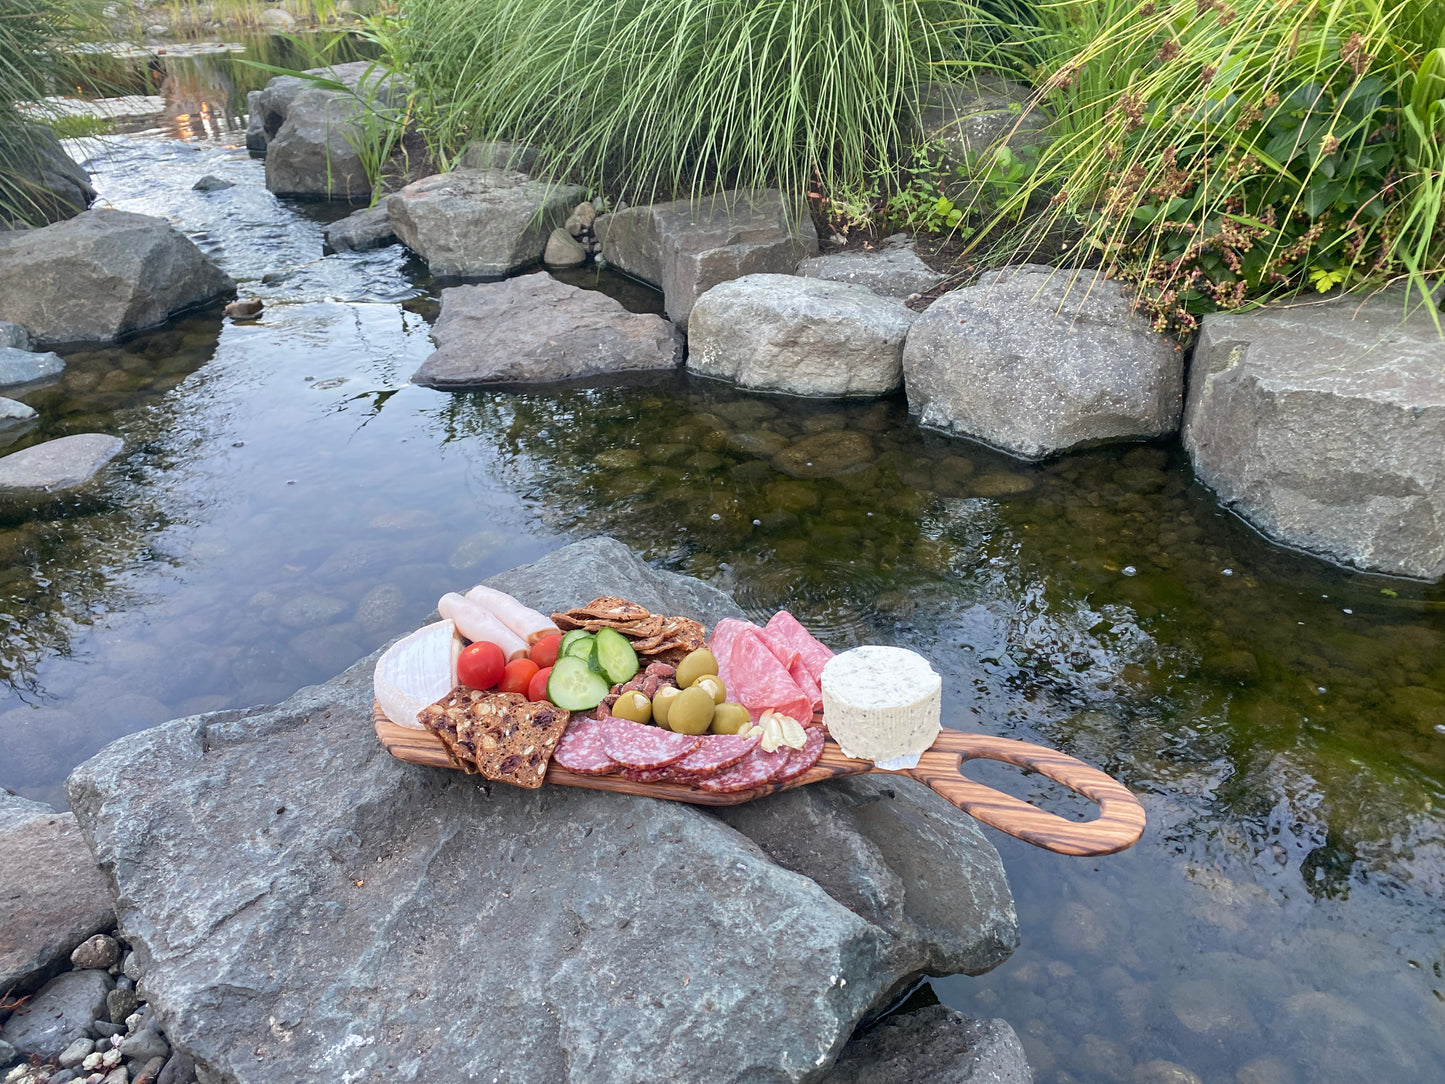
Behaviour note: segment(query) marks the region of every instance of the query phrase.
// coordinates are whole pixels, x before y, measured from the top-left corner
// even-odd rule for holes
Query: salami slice
[[[706,735],[700,747],[670,767],[677,781],[691,781],[712,775],[737,763],[749,755],[758,745],[761,740],[761,735],[746,739],[733,735]]]
[[[806,669],[816,683],[820,681],[823,666],[834,656],[832,650],[818,640],[788,611],[780,610],[770,619],[765,628],[765,633],[776,637],[798,653]]]
[[[565,769],[579,774],[592,775],[612,774],[621,766],[608,755],[602,745],[601,734],[602,723],[598,720],[577,715],[573,717],[553,754],[553,760]]]
[[[806,741],[802,749],[793,751],[784,769],[769,782],[775,783],[786,782],[802,775],[819,760],[826,740],[826,732],[822,726],[805,728]]]
[[[702,737],[682,734],[610,716],[601,723],[601,741],[606,754],[624,768],[643,769],[663,768],[680,760],[701,745]]]
[[[771,781],[773,777],[785,769],[792,751],[786,747],[781,747],[772,753],[766,753],[759,747],[733,766],[714,774],[698,779],[692,784],[699,789],[715,793],[734,793],[755,788]]]
[[[675,781],[675,765],[652,769],[621,768],[619,774],[623,777],[633,781],[646,783]]]
[[[760,628],[743,621],[723,619],[714,630],[712,651],[719,663],[719,673],[733,699],[745,706],[754,720],[770,708],[804,723],[812,719],[813,697],[801,689],[764,639]]]

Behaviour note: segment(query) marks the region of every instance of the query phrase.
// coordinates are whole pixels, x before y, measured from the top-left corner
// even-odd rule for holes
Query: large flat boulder
[[[41,229],[0,234],[0,318],[22,324],[37,344],[110,341],[129,332],[159,325],[175,313],[234,293],[235,283],[205,253],[161,218],[101,208]]]
[[[740,387],[808,396],[875,397],[892,393],[901,385],[903,344],[915,315],[898,299],[881,297],[865,286],[784,274],[752,274],[714,286],[695,301],[688,319],[688,370],[733,381]]]
[[[85,484],[123,450],[124,443],[120,438],[106,434],[88,433],[58,438],[20,450],[0,458],[0,495],[24,495],[30,493],[53,493],[75,488]]]
[[[1404,294],[1392,290],[1365,299],[1346,296],[1308,305],[1280,305],[1244,315],[1210,314],[1203,321],[1194,354],[1182,438],[1198,476],[1227,505],[1273,539],[1361,568],[1431,580],[1445,578],[1445,347],[1429,314],[1418,309],[1408,317]]]
[[[196,1058],[201,1077],[243,1084],[284,1080],[505,1080],[513,1082],[816,1081],[832,1065],[858,1021],[931,959],[941,971],[982,963],[973,950],[934,953],[906,923],[886,928],[849,908],[852,898],[893,899],[904,915],[929,913],[930,946],[968,943],[963,916],[954,935],[931,925],[949,922],[956,900],[918,901],[945,871],[896,870],[901,889],[849,888],[848,901],[770,857],[765,847],[701,808],[651,799],[552,786],[526,791],[396,762],[375,741],[370,716],[372,658],[277,707],[181,719],[118,741],[74,772],[68,796],[115,892],[121,930],[135,948],[146,991],[175,1047]],[[612,592],[665,612],[694,614],[710,624],[741,612],[725,595],[697,581],[654,570],[611,539],[592,539],[488,581],[545,611]],[[992,883],[975,891],[1007,907],[1007,888],[997,856],[969,819],[940,800],[938,814],[971,854],[969,868]],[[1014,937],[981,931],[1001,960]],[[818,845],[850,839],[846,822]],[[887,784],[876,785],[876,803],[891,801]]]
[[[59,813],[48,806],[0,791],[0,912],[5,916],[0,926],[0,991],[28,992],[52,974],[68,966],[70,951],[90,936],[114,925],[114,912],[106,886],[72,813]]]
[[[0,161],[6,164],[8,196],[17,197],[21,210],[20,221],[34,225],[61,221],[84,211],[97,196],[89,181],[89,174],[66,153],[53,131],[45,124],[0,124]],[[0,228],[9,224],[4,216],[0,216]]]
[[[629,313],[618,301],[602,293],[565,284],[543,271],[495,283],[454,287],[441,291],[441,312],[432,333],[438,348],[412,376],[412,383],[445,389],[458,389],[492,383],[547,382],[625,372],[674,368],[683,357],[682,334],[668,321],[656,315]]]
[[[757,273],[793,274],[800,260],[817,253],[817,233],[808,214],[794,209],[777,190],[727,193],[631,208],[598,217],[594,225],[604,261],[663,290],[666,314],[681,326],[686,326],[693,304],[703,293],[719,283]]]
[[[266,157],[266,187],[277,195],[357,201],[369,197],[371,188],[361,151],[370,127],[391,122],[408,94],[407,83],[371,62],[360,61],[327,68],[309,69],[300,76],[274,77],[262,90],[248,94],[250,117],[245,141],[252,154]]]
[[[985,274],[976,285],[945,294],[915,321],[905,346],[903,362],[910,409],[923,425],[976,439],[1025,459],[1037,459],[1078,447],[1113,441],[1163,437],[1178,427],[1182,401],[1184,359],[1180,347],[1150,327],[1121,286],[1089,272],[1024,264]]]
[[[424,259],[434,276],[500,278],[539,261],[552,230],[562,226],[583,192],[577,186],[534,181],[518,171],[492,170],[462,170],[419,179],[388,198],[387,206],[393,229],[400,241]]]

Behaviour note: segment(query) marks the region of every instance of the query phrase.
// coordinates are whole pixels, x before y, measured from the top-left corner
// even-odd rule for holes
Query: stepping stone
[[[63,437],[30,447],[0,458],[0,494],[22,494],[28,492],[42,492],[51,493],[77,487],[87,482],[124,448],[124,442],[119,438],[104,434],[93,433]]]

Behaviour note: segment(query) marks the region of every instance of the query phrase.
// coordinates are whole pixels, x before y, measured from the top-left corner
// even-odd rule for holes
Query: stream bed
[[[1,786],[62,806],[67,772],[111,740],[174,716],[279,700],[333,674],[424,619],[439,597],[582,536],[610,532],[659,564],[718,584],[758,618],[785,605],[836,649],[877,641],[918,649],[945,675],[945,724],[1053,744],[1114,774],[1142,796],[1151,824],[1135,849],[1100,860],[1048,855],[994,832],[1018,902],[1023,946],[988,976],[936,978],[910,997],[1009,1020],[1023,1039],[1040,1084],[1184,1081],[1147,1062],[1177,1062],[1210,1084],[1439,1081],[1445,1061],[1445,838],[1445,588],[1345,571],[1263,542],[1197,485],[1176,443],[1114,447],[1030,465],[916,428],[901,399],[844,405],[745,394],[679,373],[634,385],[443,394],[406,383],[427,352],[437,293],[403,249],[322,257],[321,224],[345,210],[276,200],[231,131],[177,140],[175,126],[84,144],[102,204],[169,218],[267,306],[259,322],[236,325],[211,308],[105,349],[70,352],[60,382],[22,394],[41,420],[8,447],[95,430],[124,436],[128,449],[102,499],[0,514]],[[970,775],[1060,808],[1059,795],[1035,777],[971,766]],[[660,298],[632,283],[584,271],[570,280],[608,290],[637,310],[660,311]],[[219,193],[190,191],[205,172],[237,182]]]

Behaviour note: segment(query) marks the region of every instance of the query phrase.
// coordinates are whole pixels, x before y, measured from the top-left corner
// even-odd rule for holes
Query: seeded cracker
[[[462,686],[420,712],[419,720],[440,738],[466,772],[533,790],[541,785],[551,756],[570,720],[570,713],[549,703],[529,701],[521,694],[484,692]]]

